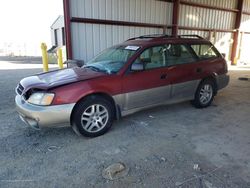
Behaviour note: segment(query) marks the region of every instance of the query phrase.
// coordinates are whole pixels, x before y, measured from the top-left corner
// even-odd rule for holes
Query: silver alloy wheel
[[[109,118],[109,114],[107,108],[102,105],[98,104],[94,104],[90,106],[83,112],[81,119],[81,124],[84,130],[85,130],[88,132],[93,133],[97,132],[101,130],[105,127],[107,123]]]
[[[205,105],[210,102],[211,99],[213,95],[213,89],[211,85],[210,84],[206,84],[201,88],[200,93],[200,100],[201,104]]]

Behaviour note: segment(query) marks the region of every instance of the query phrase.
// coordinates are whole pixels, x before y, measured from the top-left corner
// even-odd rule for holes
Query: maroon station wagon
[[[85,136],[92,137],[99,136],[108,131],[112,124],[113,120],[140,110],[160,105],[180,102],[190,100],[195,107],[200,108],[208,107],[219,90],[227,86],[229,82],[229,79],[226,61],[214,46],[208,41],[196,35],[184,35],[175,37],[163,35],[148,35],[130,39],[125,42],[107,49],[82,66],[57,70],[28,77],[21,80],[16,89],[17,94],[15,99],[17,110],[22,120],[33,128],[38,129],[45,127],[61,126],[67,124],[72,126],[74,130]]]

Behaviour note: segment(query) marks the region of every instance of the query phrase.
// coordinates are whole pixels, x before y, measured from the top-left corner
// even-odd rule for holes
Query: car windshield
[[[89,68],[95,71],[108,73],[109,74],[114,74],[118,72],[126,63],[130,57],[132,57],[135,53],[140,47],[136,46],[115,46],[117,47],[112,47],[105,50],[88,62],[82,67],[85,68]]]

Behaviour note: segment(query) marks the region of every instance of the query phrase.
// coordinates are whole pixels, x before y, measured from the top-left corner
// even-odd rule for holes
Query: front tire
[[[114,118],[114,109],[112,103],[108,100],[102,97],[96,96],[90,96],[83,100],[78,103],[73,113],[72,120],[73,125],[75,125],[83,136],[90,137],[96,137],[104,134],[109,130],[112,125]]]
[[[193,99],[192,104],[197,108],[205,108],[211,105],[212,102],[214,98],[215,92],[216,94],[216,89],[214,81],[213,81],[209,79],[201,82],[196,91],[194,101]]]

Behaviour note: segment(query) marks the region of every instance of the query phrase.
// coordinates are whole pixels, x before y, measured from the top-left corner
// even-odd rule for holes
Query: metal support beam
[[[250,15],[250,12],[249,12],[243,11],[245,12],[241,12],[246,15]]]
[[[172,34],[173,36],[177,36],[178,34],[178,28],[179,16],[180,0],[174,0],[173,5],[173,9],[172,24]]]
[[[208,32],[212,31],[217,32],[225,32],[232,33],[236,32],[232,29],[222,29],[208,28],[191,27],[185,26],[179,26],[178,29],[181,30],[185,30],[200,31],[204,31]]]
[[[243,10],[243,0],[238,0],[238,3],[237,8],[239,11],[237,13],[235,23],[235,28],[236,32],[234,34],[233,39],[233,43],[231,55],[231,63],[232,65],[236,65],[237,63],[237,55],[238,43],[240,31],[239,31],[241,23],[242,14]]]
[[[67,59],[72,59],[72,51],[71,34],[71,30],[70,13],[70,7],[69,7],[70,5],[69,0],[63,0],[64,16],[65,27],[66,41],[66,47],[67,55]]]
[[[98,19],[84,18],[72,17],[70,22],[83,23],[97,24],[112,25],[125,26],[142,27],[158,28],[165,29],[163,28],[167,26],[166,25],[160,24],[144,23],[135,22],[121,21],[110,20]]]

